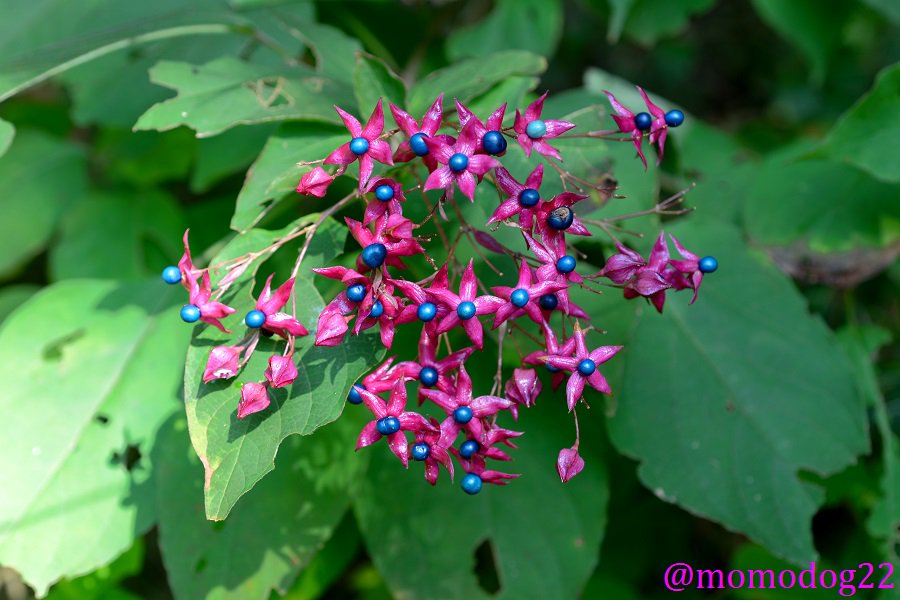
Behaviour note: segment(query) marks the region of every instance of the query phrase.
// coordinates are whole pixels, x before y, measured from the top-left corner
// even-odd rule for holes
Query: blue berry
[[[463,320],[468,320],[474,317],[476,313],[476,307],[474,303],[470,301],[464,301],[459,304],[457,308],[457,315]]]
[[[454,411],[452,416],[455,421],[459,424],[465,424],[471,421],[473,417],[473,413],[471,408],[467,406],[458,406]]]
[[[373,269],[380,267],[385,261],[387,254],[387,250],[384,244],[376,242],[364,248],[361,255],[363,263],[370,268]]]
[[[429,137],[423,133],[417,133],[410,137],[409,144],[415,155],[421,157],[429,154],[429,150],[424,138]]]
[[[460,445],[459,450],[460,455],[464,458],[468,459],[480,450],[480,445],[477,441],[473,440],[466,440]]]
[[[547,130],[546,124],[541,119],[536,119],[527,124],[526,129],[526,135],[532,139],[538,139],[542,137],[546,134]]]
[[[596,363],[592,360],[586,358],[579,362],[578,367],[577,367],[580,374],[586,377],[594,373],[596,369]]]
[[[712,256],[706,256],[701,258],[699,262],[699,270],[703,273],[711,273],[716,271],[718,267],[718,262],[716,258]]]
[[[193,323],[199,320],[201,316],[200,309],[196,306],[192,304],[187,304],[181,309],[180,314],[182,320],[188,323]]]
[[[347,398],[348,402],[358,405],[362,403],[363,401],[361,394],[359,392],[360,389],[364,390],[366,389],[365,385],[361,384],[354,384],[351,388]]]
[[[390,201],[394,196],[395,192],[393,187],[387,184],[376,187],[375,191],[375,195],[378,200],[384,202]]]
[[[480,492],[483,486],[483,483],[481,477],[473,473],[468,473],[462,478],[461,487],[468,495],[474,495]]]
[[[555,373],[561,372],[559,371],[562,370],[554,366],[547,362],[545,366],[548,372]]]
[[[667,112],[664,117],[666,124],[670,127],[677,127],[683,123],[685,118],[684,114],[681,110],[674,109]]]
[[[513,290],[510,296],[510,301],[515,307],[521,308],[525,306],[528,302],[530,298],[527,290],[520,288]]]
[[[641,112],[636,114],[634,118],[635,122],[635,126],[640,130],[645,131],[650,129],[653,121],[653,117],[649,113],[645,112]]]
[[[162,275],[162,279],[168,284],[176,284],[182,282],[182,277],[181,272],[179,268],[175,266],[168,266],[163,270]]]
[[[452,155],[449,159],[448,164],[450,170],[456,173],[460,172],[466,169],[469,163],[469,159],[465,154],[457,153]]]
[[[369,148],[369,142],[366,138],[360,137],[351,139],[349,146],[351,152],[358,156],[365,154]]]
[[[524,208],[530,208],[538,204],[540,200],[540,195],[538,191],[532,188],[525,188],[518,194],[518,204]]]
[[[390,435],[400,431],[401,425],[398,419],[393,416],[388,416],[376,421],[376,430],[383,435]]]
[[[245,318],[245,323],[248,327],[256,329],[261,327],[265,323],[266,319],[266,315],[262,311],[254,309],[248,312]]]
[[[574,223],[574,213],[570,207],[562,206],[551,211],[547,217],[547,224],[552,228],[560,231],[568,229]]]
[[[422,384],[428,387],[432,387],[438,382],[439,376],[437,370],[431,367],[425,367],[420,370],[418,378]]]
[[[426,302],[418,306],[417,311],[417,315],[418,319],[424,322],[428,322],[434,319],[436,315],[437,310],[435,304],[430,302]]]
[[[426,443],[421,442],[416,444],[412,447],[411,454],[413,459],[417,461],[423,461],[427,459],[430,455],[430,446]]]
[[[482,137],[482,144],[486,153],[493,155],[501,155],[507,150],[507,141],[503,135],[498,131],[489,131]]]
[[[383,315],[384,309],[383,304],[379,301],[375,301],[371,309],[369,316],[372,318],[378,318]]]
[[[539,304],[542,309],[546,310],[551,311],[557,308],[559,301],[555,294],[550,293],[543,295],[539,298]]]
[[[573,256],[569,255],[565,255],[557,260],[556,267],[558,272],[564,274],[568,274],[575,270],[577,264],[576,260]]]
[[[366,293],[366,289],[365,285],[361,284],[355,284],[348,287],[346,291],[347,297],[351,302],[357,303],[361,302],[364,298]]]

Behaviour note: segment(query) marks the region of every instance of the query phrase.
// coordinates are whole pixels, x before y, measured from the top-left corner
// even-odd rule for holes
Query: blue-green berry
[[[454,410],[452,415],[454,420],[459,424],[466,424],[471,421],[473,417],[473,413],[471,408],[467,406],[459,406]]]
[[[437,384],[439,377],[437,370],[431,367],[425,367],[421,369],[418,377],[421,383],[427,387],[431,387]]]
[[[474,454],[478,452],[481,446],[477,441],[473,440],[466,440],[461,444],[459,448],[459,452],[462,457],[467,459],[474,455]]]
[[[385,184],[383,185],[379,185],[375,190],[375,196],[379,201],[386,202],[390,201],[395,196],[394,188],[389,185]]]
[[[592,359],[586,358],[579,362],[578,367],[577,367],[580,374],[586,377],[591,375],[595,372],[596,368],[596,364]]]
[[[557,260],[556,266],[558,273],[566,274],[570,273],[575,270],[577,264],[576,260],[573,256],[569,255],[565,255]]]
[[[482,137],[482,144],[486,153],[493,155],[502,155],[507,149],[507,141],[500,131],[493,130],[495,131],[489,131]]]
[[[636,127],[640,130],[645,131],[650,129],[652,125],[653,117],[649,113],[645,112],[640,112],[635,115],[634,119]]]
[[[539,298],[539,304],[542,309],[550,311],[554,310],[557,308],[559,301],[556,295],[552,293],[547,294],[543,295]]]
[[[718,267],[718,262],[716,258],[712,256],[706,256],[701,258],[698,264],[698,268],[703,274],[712,273],[716,271]]]
[[[365,285],[361,284],[353,284],[347,288],[346,292],[348,300],[352,302],[357,303],[361,302],[364,298],[366,293],[366,289]]]
[[[525,306],[528,302],[530,298],[527,289],[518,288],[513,291],[510,295],[510,303],[517,307],[521,308]]]
[[[417,311],[417,315],[418,319],[424,322],[429,322],[433,320],[436,316],[437,310],[436,305],[430,302],[426,302],[418,306]]]
[[[199,308],[193,304],[189,304],[182,307],[180,314],[182,320],[188,323],[193,323],[199,320],[201,316],[201,312]]]
[[[682,111],[675,109],[669,111],[665,114],[664,119],[666,123],[669,127],[677,127],[683,123],[685,119],[684,113]]]
[[[358,405],[362,403],[363,401],[361,394],[359,392],[360,389],[365,390],[366,386],[363,384],[354,384],[351,388],[347,398],[348,402]]]
[[[413,459],[417,461],[423,461],[430,457],[430,447],[427,443],[421,442],[412,446],[411,453]]]
[[[548,225],[552,228],[560,231],[568,229],[574,223],[574,213],[570,207],[562,206],[555,209],[549,213],[546,220]]]
[[[383,435],[390,435],[400,431],[401,425],[398,418],[392,416],[388,416],[376,421],[376,430]]]
[[[519,194],[517,199],[520,206],[524,208],[531,208],[538,204],[540,200],[540,195],[538,191],[532,188],[524,188]]]
[[[421,157],[429,154],[429,150],[425,140],[428,136],[426,134],[419,132],[410,137],[409,144],[411,149],[415,155]]]
[[[476,314],[477,309],[474,303],[470,301],[465,301],[460,303],[457,307],[457,314],[461,320],[468,320],[474,317]]]
[[[458,173],[465,170],[467,167],[469,162],[469,158],[464,154],[460,153],[456,153],[449,158],[448,165],[451,171]]]
[[[162,279],[168,284],[175,284],[180,283],[182,279],[182,275],[180,269],[176,266],[168,266],[163,270],[162,275]]]
[[[245,318],[245,323],[248,327],[256,329],[261,327],[265,323],[266,319],[266,314],[259,310],[255,309],[248,312]]]
[[[552,373],[557,373],[561,371],[561,369],[550,364],[551,363],[546,363],[545,368],[546,366],[546,370]]]
[[[384,309],[383,304],[379,301],[375,301],[371,308],[369,316],[372,318],[378,318],[383,315]]]
[[[387,250],[384,244],[375,242],[364,248],[361,255],[363,263],[370,268],[373,269],[380,267],[385,261],[387,254]]]
[[[472,495],[478,494],[481,491],[483,484],[481,477],[473,473],[468,473],[462,478],[461,487],[467,494]]]
[[[542,137],[546,134],[547,130],[546,124],[541,119],[536,119],[527,124],[526,129],[526,135],[532,139],[538,139]]]
[[[369,142],[366,138],[360,137],[351,139],[349,146],[351,152],[358,156],[365,154],[369,148]]]

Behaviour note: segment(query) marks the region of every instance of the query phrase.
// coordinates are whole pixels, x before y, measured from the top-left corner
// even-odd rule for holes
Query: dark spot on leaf
[[[112,457],[112,464],[122,464],[126,470],[130,472],[137,466],[141,459],[142,455],[138,446],[134,444],[129,444],[123,452],[115,452]]]
[[[496,594],[500,589],[500,581],[494,557],[495,553],[492,544],[490,540],[486,540],[475,549],[475,570],[479,585],[484,591],[490,595]]]
[[[205,569],[208,563],[207,559],[205,557],[201,557],[197,562],[194,567],[194,573],[202,573]]]
[[[218,521],[213,521],[212,523],[212,527],[214,531],[221,531],[225,526],[225,522],[224,520],[220,520]]]
[[[95,420],[100,423],[100,424],[105,425],[109,423],[109,417],[103,414],[99,414],[95,416]]]
[[[196,66],[192,66],[194,67],[191,67],[191,72],[194,76],[195,75],[199,74],[199,70]]]
[[[317,59],[311,48],[308,45],[304,50],[302,54],[299,58],[299,63],[315,68],[317,64]]]
[[[730,401],[726,403],[726,410],[729,412],[734,412],[736,408],[735,404]]]
[[[68,345],[85,336],[85,329],[79,329],[48,343],[44,348],[42,354],[44,360],[48,362],[57,362],[62,359],[63,349]]]

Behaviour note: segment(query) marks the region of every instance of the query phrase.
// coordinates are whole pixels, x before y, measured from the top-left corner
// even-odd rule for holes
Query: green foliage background
[[[677,560],[703,568],[853,568],[862,562],[895,564],[895,588],[860,597],[900,598],[900,357],[896,338],[900,326],[900,12],[893,0],[494,0],[407,1],[159,0],[153,2],[11,0],[0,4],[0,429],[0,598],[342,598],[530,598],[663,598],[662,572]],[[643,172],[630,144],[572,139],[558,142],[572,172],[615,178],[622,196],[599,215],[633,213],[696,183],[686,202],[697,211],[671,222],[651,217],[633,227],[651,235],[663,225],[693,250],[718,256],[721,266],[691,308],[682,294],[670,299],[663,316],[613,293],[577,295],[607,340],[627,347],[609,366],[615,398],[581,414],[584,473],[561,485],[553,468],[557,451],[573,440],[562,397],[546,392],[517,425],[526,432],[512,465],[520,480],[470,498],[445,481],[432,490],[414,467],[405,473],[383,446],[352,452],[364,415],[343,403],[347,388],[382,356],[370,335],[324,351],[301,341],[301,379],[277,401],[276,418],[239,423],[234,414],[240,384],[257,374],[199,387],[208,347],[228,338],[209,328],[192,329],[177,318],[182,293],[161,283],[157,274],[181,255],[180,236],[189,226],[196,259],[215,263],[270,244],[337,201],[341,183],[322,202],[293,194],[303,162],[323,157],[347,138],[332,104],[364,117],[382,96],[419,115],[439,93],[462,99],[480,116],[506,101],[519,108],[550,88],[545,114],[576,121],[585,130],[613,127],[603,90],[611,90],[628,106],[640,106],[632,81],[689,116],[671,135],[662,166]],[[286,278],[300,244],[293,242],[240,277],[226,299],[244,313],[265,274]],[[333,218],[314,241],[304,265],[352,264],[356,248]],[[301,320],[310,327],[337,287],[300,273]],[[832,598],[835,592],[739,590],[735,598]],[[483,224],[496,202],[484,185],[464,217]],[[493,378],[493,359],[471,364],[477,392],[486,393]],[[598,238],[578,245],[599,269],[612,247]],[[535,164],[514,148],[503,163],[522,177]],[[399,331],[393,353],[414,354],[416,331]],[[260,367],[276,345],[263,342],[250,368]],[[521,348],[505,346],[504,367],[516,366]],[[407,202],[409,217],[421,222],[427,209]],[[485,268],[478,273],[492,285],[500,280]]]

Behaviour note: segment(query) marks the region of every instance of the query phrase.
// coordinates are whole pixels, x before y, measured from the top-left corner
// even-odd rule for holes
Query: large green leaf
[[[0,479],[9,493],[0,494],[0,562],[17,569],[40,596],[60,577],[84,574],[112,560],[153,524],[156,512],[152,489],[150,451],[158,426],[177,409],[181,355],[190,331],[179,321],[176,310],[169,310],[182,290],[173,290],[157,279],[149,283],[133,284],[86,280],[62,282],[45,289],[17,310],[0,326],[0,379],[5,383],[0,405],[4,415],[4,451],[0,460]]]
[[[356,64],[353,71],[354,91],[358,105],[363,113],[368,113],[360,116],[367,118],[370,111],[374,109],[379,99],[383,100],[386,123],[393,119],[386,103],[391,102],[403,108],[406,103],[406,88],[404,83],[392,69],[377,57],[359,52],[356,58]]]
[[[43,249],[52,234],[60,215],[82,195],[86,187],[85,163],[82,151],[78,146],[34,132],[21,130],[8,153],[0,159],[0,217],[0,276],[10,273]]]
[[[730,227],[692,221],[672,230],[689,250],[717,255],[721,268],[705,278],[697,304],[688,307],[689,293],[671,294],[662,316],[648,306],[638,306],[623,353],[624,378],[617,392],[618,410],[608,424],[613,442],[621,451],[640,460],[639,475],[643,483],[661,498],[751,537],[779,556],[799,564],[816,557],[809,522],[824,498],[823,490],[800,476],[803,470],[823,477],[844,469],[869,447],[864,405],[853,383],[850,365],[822,322],[810,317],[792,284],[759,255],[748,253],[736,231]],[[620,327],[621,319],[607,319],[611,328]]]
[[[235,173],[245,171],[259,155],[276,126],[271,124],[239,127],[214,137],[200,140],[197,145],[197,155],[190,182],[191,190],[195,192],[204,192],[223,179]]]
[[[687,27],[690,19],[693,15],[707,11],[714,5],[716,0],[682,0],[678,3],[667,0],[606,0],[612,12],[606,36],[610,42],[617,42],[623,30],[627,37],[636,40],[646,46],[652,45],[660,38],[679,33]]]
[[[865,170],[877,179],[895,183],[900,182],[900,62],[880,72],[873,88],[842,116],[830,133],[826,141],[816,153],[854,165]]]
[[[178,91],[176,97],[153,106],[138,119],[135,130],[166,130],[183,125],[193,128],[199,137],[213,136],[237,125],[300,119],[340,124],[340,119],[332,106],[343,103],[349,92],[345,87],[320,76],[313,70],[303,66],[292,67],[246,63],[231,57],[223,57],[202,65],[193,65],[181,62],[163,61],[150,70],[150,76],[154,82]]]
[[[474,59],[464,60],[429,74],[411,88],[408,97],[408,111],[415,116],[420,115],[432,104],[437,96],[443,92],[446,99],[456,98],[464,102],[483,93],[512,76],[531,76],[540,75],[547,67],[546,59],[526,51],[511,50],[496,53]]]
[[[15,136],[15,127],[10,123],[0,118],[0,158],[4,155],[11,145]]]
[[[350,385],[378,359],[377,336],[367,335],[354,336],[336,348],[313,347],[314,331],[318,316],[326,304],[307,275],[310,266],[326,264],[342,250],[346,230],[329,220],[338,237],[322,230],[317,236],[320,246],[311,252],[295,284],[298,319],[311,330],[311,335],[297,340],[296,355],[300,375],[291,387],[271,391],[273,404],[264,411],[240,420],[236,416],[241,384],[250,381],[262,381],[269,355],[282,352],[284,343],[275,338],[261,340],[252,358],[235,380],[201,383],[210,348],[219,345],[232,345],[239,342],[245,329],[238,319],[253,309],[259,289],[252,290],[251,268],[240,278],[223,300],[238,311],[230,320],[238,332],[228,335],[208,325],[197,329],[189,347],[185,372],[185,402],[192,443],[206,470],[206,517],[216,520],[225,518],[238,499],[274,468],[274,459],[281,441],[293,434],[308,435],[321,426],[334,420],[341,414]],[[215,264],[251,251],[259,251],[284,235],[285,231],[277,232],[253,230],[235,237],[211,262]]]
[[[158,473],[157,499],[159,508],[160,545],[170,584],[177,599],[268,599],[272,590],[284,594],[295,578],[330,536],[349,506],[350,492],[362,474],[366,460],[353,452],[360,419],[344,418],[307,438],[291,437],[282,444],[275,471],[239,502],[228,519],[222,523],[211,523],[205,519],[203,504],[203,468],[189,444],[186,424],[182,416],[165,427],[155,448]]]
[[[469,27],[454,30],[448,38],[446,44],[448,57],[454,60],[471,57],[480,57],[502,50],[526,50],[549,58],[554,54],[563,29],[563,9],[561,0],[498,0],[490,14],[481,21]]]
[[[539,400],[539,406],[522,413],[515,429],[526,431],[511,462],[491,466],[523,475],[504,488],[487,484],[478,496],[469,497],[458,487],[463,471],[457,468],[456,483],[451,485],[444,471],[435,489],[421,479],[421,465],[413,463],[407,473],[382,443],[364,450],[373,454],[369,474],[353,506],[371,556],[397,598],[491,598],[479,585],[474,569],[488,566],[476,564],[476,548],[489,541],[500,584],[499,598],[575,598],[595,567],[606,521],[605,510],[608,494],[602,460],[582,446],[588,464],[583,472],[567,484],[561,484],[554,465],[560,448],[569,446],[564,402],[552,402],[550,397]]]

